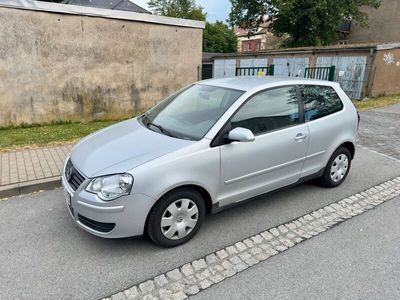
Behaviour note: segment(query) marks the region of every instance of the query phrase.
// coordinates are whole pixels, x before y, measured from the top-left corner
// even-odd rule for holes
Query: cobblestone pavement
[[[400,195],[400,176],[383,183],[302,216],[292,221],[267,230],[207,255],[204,257],[185,264],[178,268],[169,271],[104,299],[118,300],[139,299],[184,299],[247,269],[302,242],[320,234],[338,224],[372,209],[379,205]]]
[[[397,104],[381,108],[365,111],[360,113],[361,117],[359,136],[359,144],[362,146],[393,158],[400,160],[400,103]]]
[[[0,187],[3,186],[19,183],[60,176],[62,167],[66,157],[72,148],[72,144],[69,145],[57,146],[6,152],[0,152]]]

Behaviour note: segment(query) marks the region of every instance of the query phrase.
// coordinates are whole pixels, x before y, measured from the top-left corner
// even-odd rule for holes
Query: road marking
[[[257,264],[329,229],[338,224],[372,209],[379,205],[400,195],[400,176],[348,197],[302,216],[292,221],[264,231],[193,261],[124,290],[102,300],[156,299],[184,299],[201,291]]]
[[[388,159],[395,161],[399,163],[400,163],[400,159],[398,159],[396,158],[385,154],[369,148],[358,144],[357,146],[362,149],[369,151],[375,154],[377,154]]]

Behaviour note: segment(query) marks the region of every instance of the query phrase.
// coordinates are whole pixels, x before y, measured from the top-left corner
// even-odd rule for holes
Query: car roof
[[[235,77],[212,79],[204,80],[199,82],[199,84],[204,84],[239,90],[244,91],[248,91],[268,85],[270,86],[276,84],[276,85],[295,84],[312,84],[332,86],[335,82],[321,80],[309,79],[294,77],[265,76],[239,76]]]

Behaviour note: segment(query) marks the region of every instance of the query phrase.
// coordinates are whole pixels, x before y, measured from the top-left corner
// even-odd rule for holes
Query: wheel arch
[[[343,143],[340,146],[335,149],[335,152],[338,148],[343,147],[344,147],[349,150],[349,151],[351,155],[351,159],[353,159],[355,154],[355,144],[354,146],[353,142],[347,141]]]
[[[204,201],[206,208],[206,213],[211,213],[212,209],[212,199],[210,193],[203,187],[199,185],[195,184],[181,184],[183,185],[176,186],[165,192],[154,202],[148,213],[146,217],[145,227],[143,228],[147,228],[148,221],[150,213],[154,207],[160,200],[161,199],[167,195],[181,189],[185,189],[186,188],[194,190],[200,193]]]

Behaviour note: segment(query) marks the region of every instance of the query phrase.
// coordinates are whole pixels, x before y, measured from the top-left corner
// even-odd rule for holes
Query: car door
[[[219,198],[219,206],[223,206],[249,198],[294,183],[299,180],[307,152],[309,135],[308,128],[303,121],[298,99],[298,94],[295,86],[284,86],[259,92],[251,97],[233,116],[227,125],[226,132],[237,127],[241,127],[251,130],[255,136],[255,140],[251,142],[231,142],[220,146],[221,168],[221,178]]]

